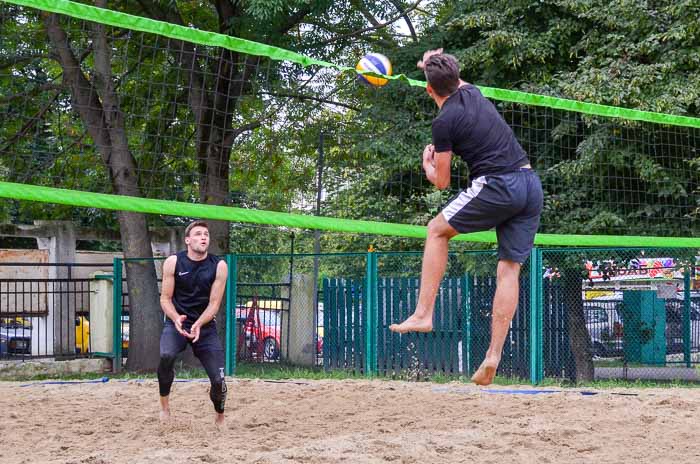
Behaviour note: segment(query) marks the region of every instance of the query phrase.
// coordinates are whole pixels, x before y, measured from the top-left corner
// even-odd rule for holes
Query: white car
[[[619,302],[597,302],[591,301],[584,303],[584,311],[586,318],[586,327],[590,337],[593,351],[593,356],[600,358],[618,356],[622,354],[623,346],[623,321],[619,309]]]
[[[10,325],[0,325],[0,356],[19,355],[26,355],[31,354],[31,330],[22,326]]]

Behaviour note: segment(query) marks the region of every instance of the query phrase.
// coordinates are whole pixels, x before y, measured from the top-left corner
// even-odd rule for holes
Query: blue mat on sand
[[[109,381],[109,377],[103,377],[99,379],[90,380],[74,381],[44,381],[36,382],[25,384],[20,385],[20,387],[26,387],[38,385],[70,385],[75,384],[98,383],[105,383]]]
[[[41,381],[24,384],[21,384],[20,387],[25,387],[47,385],[66,385],[89,384],[105,383],[110,381],[109,377],[103,377],[99,379],[71,381],[61,381],[57,380]],[[177,383],[198,382],[209,382],[210,379],[204,378],[202,379],[176,379],[173,381]],[[117,379],[116,382],[133,382],[140,383],[145,381],[145,379]]]
[[[487,389],[473,388],[467,387],[461,388],[439,387],[434,387],[433,391],[452,393],[466,393],[481,392],[491,394],[522,395],[555,394],[553,393],[575,393],[586,396],[590,396],[599,394],[599,392],[591,391],[562,390],[542,389],[493,389],[495,388]]]
[[[533,395],[542,394],[547,394],[558,393],[561,391],[555,390],[548,390],[526,389],[482,389],[481,391],[486,393],[495,394]]]

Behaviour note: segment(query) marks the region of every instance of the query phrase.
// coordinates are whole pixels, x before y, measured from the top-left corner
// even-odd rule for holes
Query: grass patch
[[[282,380],[331,380],[368,379],[364,375],[350,371],[338,370],[326,371],[321,368],[310,368],[279,364],[257,364],[239,363],[237,367],[235,377],[245,379]],[[575,383],[562,379],[546,378],[536,387],[568,389],[567,388],[609,389],[632,388],[636,389],[655,388],[700,388],[700,383],[680,381],[628,380],[617,379],[603,380]],[[73,374],[24,376],[4,379],[19,381],[44,381],[49,380],[70,381],[95,380],[105,377],[117,380],[157,379],[155,372],[125,372],[117,373],[77,373]],[[468,376],[452,376],[440,373],[428,373],[424,371],[418,376],[407,373],[402,373],[391,376],[374,376],[375,380],[389,381],[393,380],[437,383],[442,384],[453,382],[472,384]],[[200,368],[181,368],[176,368],[176,378],[180,380],[206,378],[206,372]],[[530,385],[529,379],[497,376],[493,385],[501,386]]]
[[[236,370],[235,377],[253,379],[278,380],[300,379],[309,380],[316,380],[333,379],[337,380],[356,379],[365,379],[366,377],[361,374],[357,374],[350,371],[337,370],[331,371],[326,371],[320,368],[307,368],[280,364],[274,365],[268,364],[264,365],[260,364],[238,364]]]

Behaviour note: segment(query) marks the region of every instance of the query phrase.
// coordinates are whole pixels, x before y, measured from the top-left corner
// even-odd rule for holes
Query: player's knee
[[[517,279],[519,276],[521,268],[521,264],[515,261],[502,259],[498,263],[497,272],[497,276],[498,280],[511,279]]]
[[[216,379],[211,382],[210,397],[215,409],[217,413],[223,413],[224,411],[227,393],[227,386],[224,379]]]
[[[157,372],[160,395],[163,396],[168,396],[170,392],[171,386],[174,379],[174,371],[173,369],[176,358],[176,354],[161,354]]]
[[[450,238],[455,235],[452,228],[441,213],[428,223],[428,237],[443,237]]]
[[[176,359],[176,354],[167,353],[163,353],[160,355],[159,370],[168,370],[172,369],[175,363]]]

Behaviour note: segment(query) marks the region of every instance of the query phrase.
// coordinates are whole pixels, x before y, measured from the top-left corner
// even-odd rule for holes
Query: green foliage
[[[567,0],[563,1],[484,1],[441,4],[439,23],[429,42],[430,46],[443,46],[460,59],[464,79],[478,84],[519,89],[591,102],[677,114],[698,115],[700,108],[700,61],[696,52],[700,42],[700,29],[696,20],[700,5],[697,1],[630,2],[626,1]],[[500,108],[542,176],[546,194],[542,232],[627,234],[681,236],[696,234],[700,181],[696,150],[697,130],[594,118],[568,113],[501,103]]]
[[[249,0],[231,3],[232,11],[217,10],[213,3],[198,0],[121,2],[116,8],[136,15],[178,15],[185,24],[287,48],[349,66],[370,49],[389,55],[396,72],[423,79],[415,64],[425,49],[443,46],[461,61],[463,78],[476,84],[520,89],[600,103],[697,116],[700,99],[698,1],[629,2],[600,0],[433,2],[412,17],[420,35],[416,43],[395,36],[396,26],[354,34],[373,21],[380,22],[396,15],[395,2]],[[234,130],[259,121],[259,126],[237,135],[228,155],[230,205],[311,214],[315,211],[320,132],[324,134],[324,158],[322,215],[425,225],[457,189],[466,187],[469,175],[463,163],[455,159],[450,189],[439,192],[423,178],[420,155],[424,146],[431,141],[430,124],[438,109],[425,93],[395,81],[380,89],[360,87],[352,75],[261,60],[244,88],[231,99],[229,129]],[[697,153],[698,131],[592,117],[501,102],[497,104],[540,172],[547,193],[542,232],[677,235],[696,235],[700,205],[700,164]],[[101,157],[74,110],[38,15],[26,9],[4,4],[0,5],[0,151],[0,175],[6,180],[100,192],[111,190]],[[129,146],[138,164],[140,188],[145,196],[198,202],[208,178],[197,147],[198,124],[192,108],[190,75],[171,43],[153,35],[109,29],[115,84],[126,119]],[[3,219],[26,222],[36,219],[69,219],[100,227],[116,227],[112,212],[6,201],[0,208]],[[406,250],[420,249],[422,240],[325,233],[321,237],[322,251]],[[291,230],[272,228],[234,228],[231,239],[232,251],[289,252]],[[211,47],[198,47],[197,58],[207,96],[221,95],[221,64],[246,59]],[[92,77],[91,28],[78,20],[62,21],[88,78]],[[295,250],[313,251],[313,234],[296,231]],[[153,218],[153,223],[180,224],[182,218]],[[474,249],[484,245],[454,245]]]

